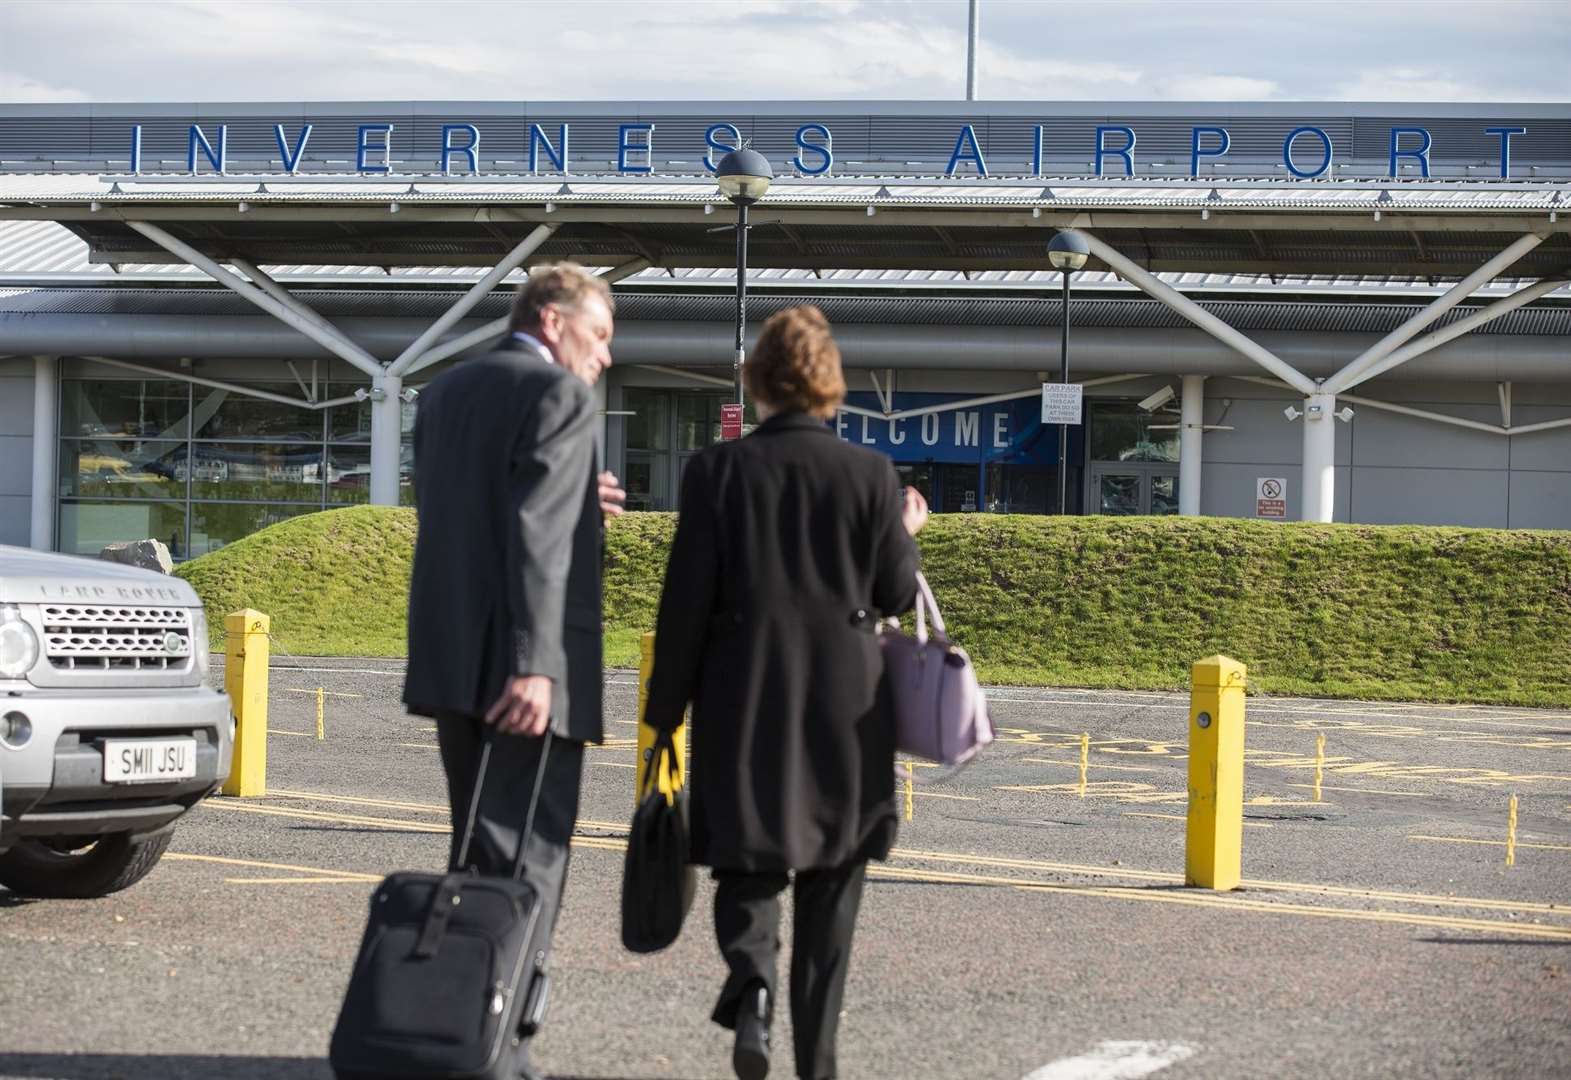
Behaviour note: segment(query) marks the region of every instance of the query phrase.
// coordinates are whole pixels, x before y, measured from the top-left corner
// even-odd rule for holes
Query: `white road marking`
[[[1051,1062],[1028,1074],[1025,1080],[1133,1080],[1150,1075],[1193,1055],[1197,1048],[1184,1043],[1152,1041],[1104,1041],[1088,1053]]]

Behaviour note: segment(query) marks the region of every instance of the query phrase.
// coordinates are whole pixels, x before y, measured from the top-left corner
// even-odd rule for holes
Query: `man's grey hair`
[[[516,293],[510,319],[510,331],[527,330],[538,326],[544,308],[553,304],[564,310],[576,309],[591,294],[600,296],[614,313],[615,304],[608,284],[579,265],[569,261],[537,267]]]

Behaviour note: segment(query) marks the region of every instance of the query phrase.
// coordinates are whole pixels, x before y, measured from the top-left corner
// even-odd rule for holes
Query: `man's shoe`
[[[739,1007],[736,1028],[736,1040],[733,1055],[733,1068],[739,1080],[765,1080],[769,1070],[770,1037],[769,1028],[769,999],[767,989],[761,985],[753,985],[745,990]]]

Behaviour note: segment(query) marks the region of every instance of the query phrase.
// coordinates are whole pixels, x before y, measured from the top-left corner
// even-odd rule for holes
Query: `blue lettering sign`
[[[1103,162],[1105,157],[1117,156],[1122,158],[1126,171],[1126,175],[1134,175],[1133,151],[1136,145],[1136,135],[1132,127],[1116,125],[1097,126],[1096,133],[1095,156],[1095,175],[1099,177],[1103,176]],[[1109,148],[1105,146],[1105,136],[1111,132],[1119,132],[1125,136],[1125,145],[1121,148]]]
[[[795,137],[798,153],[791,161],[792,166],[803,175],[813,176],[827,174],[831,169],[833,162],[832,135],[829,128],[821,123],[814,122],[802,125],[797,129]],[[810,152],[818,155],[823,160],[815,167],[810,167],[803,161],[803,152]],[[807,143],[806,136],[811,133],[816,134],[824,141],[820,144]]]
[[[653,123],[620,124],[618,143],[618,171],[625,173],[644,174],[652,173],[653,149],[653,132],[655,127]],[[628,159],[629,152],[644,150],[647,154],[649,163],[641,166],[631,164]],[[645,131],[647,139],[646,144],[640,147],[629,142],[629,133]]]
[[[1314,178],[1324,174],[1331,168],[1333,157],[1333,147],[1331,139],[1327,132],[1320,128],[1312,126],[1299,126],[1287,135],[1283,145],[1283,157],[1286,168],[1294,176],[1300,178]],[[1323,148],[1323,161],[1317,169],[1310,171],[1298,169],[1293,157],[1293,145],[1298,136],[1311,132],[1321,141]]]
[[[129,171],[133,174],[138,174],[141,170],[142,138],[143,127],[139,124],[133,126],[132,131],[130,159],[130,166]]]
[[[221,174],[226,171],[227,141],[227,125],[220,125],[218,149],[214,151],[200,125],[192,124],[189,129],[188,146],[188,171],[193,174],[197,173],[197,157],[199,149],[216,171]]]
[[[1428,129],[1416,127],[1393,127],[1390,132],[1389,163],[1388,175],[1394,178],[1399,177],[1398,164],[1398,157],[1415,157],[1420,163],[1422,177],[1426,179],[1430,177],[1430,171],[1428,155],[1432,145],[1432,138]],[[1404,150],[1400,148],[1400,139],[1403,134],[1415,134],[1421,136],[1421,145],[1415,149]]]
[[[280,152],[282,163],[287,173],[296,174],[303,157],[303,153],[313,130],[313,125],[307,124],[303,127],[297,143],[292,152],[287,142],[283,125],[275,124],[275,136]]]
[[[1219,127],[1193,127],[1192,132],[1191,164],[1190,177],[1199,177],[1199,161],[1202,156],[1216,158],[1220,158],[1230,150],[1230,135],[1227,129]],[[1202,135],[1216,135],[1221,140],[1218,146],[1208,149],[1202,147]]]
[[[1520,127],[1493,127],[1485,129],[1486,133],[1498,135],[1500,139],[1500,178],[1505,179],[1509,178],[1510,168],[1510,140],[1513,135],[1526,134],[1528,129]]]
[[[882,405],[875,394],[857,391],[847,395],[846,403],[860,413],[838,412],[833,428],[842,440],[882,451],[898,462],[929,462],[973,465],[991,463],[1050,466],[1057,461],[1057,427],[1042,425],[1039,393],[1019,400],[957,408],[943,408],[963,402],[967,395],[912,392],[896,393],[893,403],[895,412],[936,409],[896,419],[864,415],[860,412],[882,413]],[[1081,431],[1072,428],[1071,451],[1077,453]]]
[[[451,157],[456,153],[461,153],[467,156],[471,173],[479,173],[478,148],[481,136],[477,127],[473,123],[443,125],[442,132],[441,168],[444,174],[450,174],[451,169],[450,165]],[[469,136],[468,144],[459,148],[452,145],[452,135],[458,132],[467,132]]]
[[[715,151],[730,151],[741,147],[741,133],[735,125],[730,123],[717,123],[709,126],[705,133],[706,153],[703,162],[706,170],[712,173],[717,171],[717,165],[713,156]],[[714,137],[722,131],[729,131],[732,140],[730,144],[721,143]]]
[[[558,147],[553,147],[540,125],[532,123],[529,138],[529,168],[531,173],[539,173],[539,151],[543,145],[548,158],[557,170],[567,174],[569,126],[566,122],[559,125]]]
[[[357,137],[357,154],[356,165],[357,171],[369,173],[391,173],[391,134],[395,126],[390,123],[377,124],[359,125]],[[386,159],[383,165],[373,165],[368,162],[368,152],[374,148],[368,143],[367,136],[373,132],[381,132],[386,140],[384,148]]]
[[[962,161],[969,161],[973,163],[979,176],[984,177],[988,175],[987,168],[981,152],[973,125],[967,124],[961,128],[946,169],[946,176],[954,176],[958,164]]]

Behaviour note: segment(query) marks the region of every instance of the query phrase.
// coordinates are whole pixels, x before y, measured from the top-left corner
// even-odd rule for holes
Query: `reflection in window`
[[[321,495],[322,452],[319,446],[300,446],[241,443],[197,443],[192,446],[189,462],[192,500],[307,501],[320,504]],[[183,461],[178,474],[183,480],[186,469]]]
[[[192,410],[197,439],[264,439],[322,441],[323,421],[320,412],[230,391],[197,386]],[[255,383],[255,388],[287,396],[299,396],[299,388],[292,383]]]
[[[669,450],[670,396],[667,392],[628,388],[623,392],[624,408],[632,414],[626,417],[626,445],[628,450]]]
[[[67,497],[131,498],[186,498],[185,482],[178,474],[182,467],[187,444],[183,442],[102,439],[84,440],[62,440],[59,457],[60,495]]]
[[[64,379],[61,385],[61,437],[116,435],[149,438],[185,438],[188,434],[188,415],[190,407],[190,385],[177,380],[147,379]]]
[[[186,526],[186,508],[183,502],[87,502],[61,503],[59,525],[59,550],[73,554],[96,555],[108,544],[138,539],[159,539],[169,546],[172,558],[183,558]]]
[[[1131,403],[1094,403],[1089,408],[1091,433],[1090,449],[1092,461],[1131,462],[1178,462],[1179,438],[1177,430],[1150,430],[1153,416]]]

